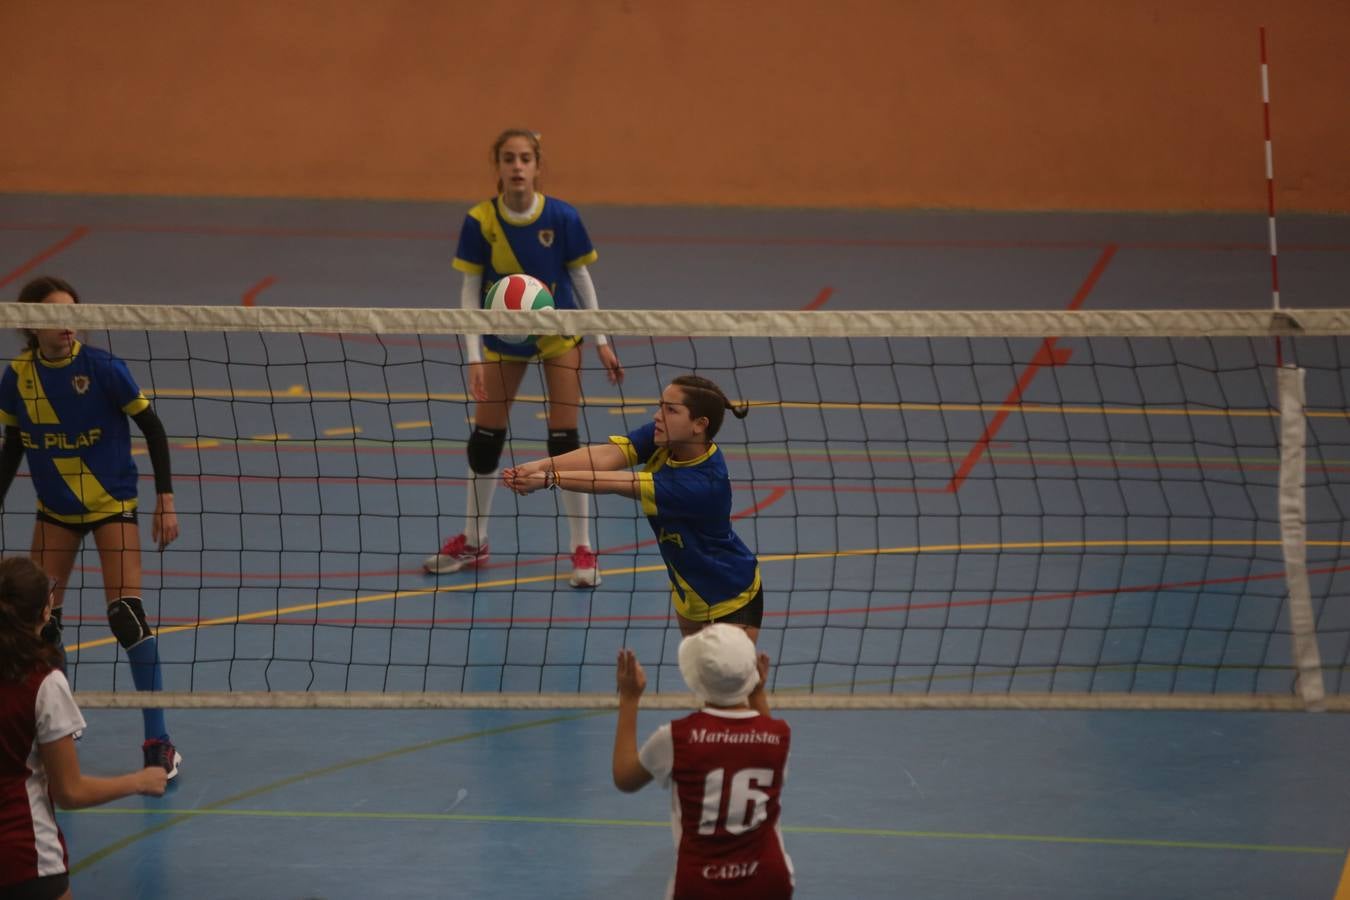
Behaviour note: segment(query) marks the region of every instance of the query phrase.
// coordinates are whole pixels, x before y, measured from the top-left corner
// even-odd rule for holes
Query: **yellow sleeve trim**
[[[623,451],[628,466],[631,467],[638,464],[637,454],[636,450],[631,441],[625,436],[610,436],[609,441]]]
[[[568,268],[576,268],[584,265],[588,265],[594,262],[598,259],[598,252],[593,250],[589,253],[571,261],[566,264]]]
[[[20,424],[17,417],[9,413],[0,410],[0,425],[9,426],[17,426]]]
[[[142,412],[150,406],[150,403],[142,393],[135,399],[122,407],[122,411],[129,416],[134,416]]]
[[[452,268],[459,271],[470,274],[482,274],[485,269],[484,265],[471,263],[457,257],[452,260]]]
[[[653,473],[645,472],[636,473],[638,489],[638,498],[641,503],[644,514],[650,517],[657,514]]]

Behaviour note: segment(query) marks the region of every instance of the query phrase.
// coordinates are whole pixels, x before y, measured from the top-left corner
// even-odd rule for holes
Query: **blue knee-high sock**
[[[126,651],[130,661],[133,680],[138,691],[153,692],[162,691],[162,673],[157,651],[157,638],[152,636],[141,641]],[[158,708],[142,710],[145,740],[167,738],[167,729],[163,710]]]

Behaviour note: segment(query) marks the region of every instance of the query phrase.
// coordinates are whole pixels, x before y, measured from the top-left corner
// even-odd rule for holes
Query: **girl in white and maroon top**
[[[0,560],[0,900],[63,900],[70,897],[65,840],[55,820],[54,802],[67,809],[97,805],[134,794],[163,795],[168,773],[162,766],[116,777],[91,777],[81,773],[73,736],[86,727],[63,673],[57,668],[58,650],[39,636],[52,613],[52,592],[46,574],[30,558],[16,557]]]
[[[780,795],[786,770],[791,733],[787,722],[770,717],[764,686],[769,664],[768,655],[759,654],[743,628],[717,622],[683,639],[679,649],[679,671],[704,706],[701,710],[657,728],[640,750],[636,747],[636,723],[639,700],[646,685],[646,675],[631,650],[620,650],[617,673],[619,712],[613,758],[613,779],[619,790],[634,792],[653,780],[672,787],[672,823],[677,852],[675,872],[665,895],[672,900],[779,900],[792,897],[795,878],[779,832]]]

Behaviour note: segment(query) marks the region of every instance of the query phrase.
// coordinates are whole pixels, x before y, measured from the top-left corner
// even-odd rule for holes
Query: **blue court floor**
[[[1334,898],[1350,844],[1350,776],[1342,763],[1350,718],[1317,714],[992,712],[796,712],[782,822],[802,898]],[[660,898],[673,863],[668,795],[654,786],[623,796],[608,783],[614,715],[595,712],[238,712],[176,711],[169,720],[186,756],[180,784],[167,796],[63,815],[79,896],[245,898],[475,897]],[[85,767],[106,772],[132,764],[139,739],[138,713],[94,710],[80,750]],[[638,728],[643,737],[664,720],[661,713],[642,713]]]

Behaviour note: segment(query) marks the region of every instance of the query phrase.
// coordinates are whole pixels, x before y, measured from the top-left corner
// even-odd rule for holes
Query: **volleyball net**
[[[496,492],[487,566],[450,575],[425,575],[420,562],[462,526],[468,468],[463,451],[472,412],[459,334],[519,330],[610,335],[629,377],[610,386],[589,343],[583,347],[582,442],[600,442],[650,421],[664,383],[688,371],[709,377],[752,410],[717,434],[733,479],[733,528],[761,558],[766,613],[758,644],[774,659],[770,686],[780,707],[1343,708],[1350,641],[1350,401],[1350,313],[1337,310],[1282,312],[800,312],[618,311],[530,313],[421,309],[315,309],[7,304],[15,327],[73,326],[127,363],[169,431],[182,538],[162,553],[145,549],[147,610],[160,632],[166,706],[610,706],[617,649],[632,646],[648,671],[652,706],[687,706],[667,572],[638,503],[614,495],[594,498],[592,532],[604,582],[592,591],[570,588],[567,528],[558,494]],[[69,673],[84,706],[140,706],[126,661],[107,629],[96,552],[87,540],[65,602]],[[503,466],[546,455],[543,387],[534,365],[514,405]],[[3,507],[4,553],[28,551],[35,500],[22,473]],[[135,442],[145,514],[153,496],[149,459]]]

